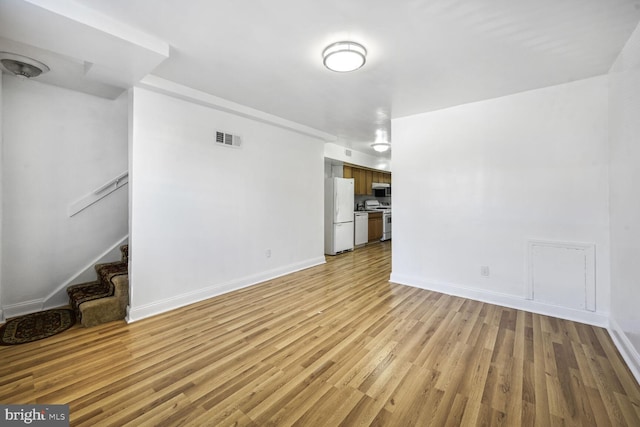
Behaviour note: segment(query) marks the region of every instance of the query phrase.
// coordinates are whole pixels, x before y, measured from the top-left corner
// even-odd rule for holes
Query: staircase
[[[74,309],[77,318],[83,326],[88,327],[115,320],[124,319],[126,315],[126,308],[129,302],[128,257],[128,245],[122,245],[120,249],[122,256],[121,261],[95,265],[98,280],[90,282],[74,285],[67,288],[70,305]]]

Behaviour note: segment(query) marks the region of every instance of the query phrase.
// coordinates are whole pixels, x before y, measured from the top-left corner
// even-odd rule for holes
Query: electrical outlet
[[[489,266],[481,266],[480,271],[480,275],[483,277],[489,277],[490,275],[490,271]]]
[[[271,256],[271,249],[266,249],[265,252],[265,256],[268,258],[272,257]]]

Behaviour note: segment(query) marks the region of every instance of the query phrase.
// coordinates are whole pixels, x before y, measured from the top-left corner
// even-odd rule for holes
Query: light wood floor
[[[89,329],[77,326],[57,336],[34,343],[0,348],[0,403],[69,403],[72,425],[176,425],[333,426],[380,425],[388,426],[529,425],[640,426],[640,389],[603,329],[389,283],[391,245],[387,242],[328,259],[329,263],[129,325],[119,321]]]

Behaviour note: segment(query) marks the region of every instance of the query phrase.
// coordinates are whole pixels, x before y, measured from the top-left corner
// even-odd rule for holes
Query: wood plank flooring
[[[328,259],[328,263],[132,324],[116,322],[88,329],[77,326],[57,336],[25,345],[0,348],[0,403],[69,403],[72,425],[87,426],[205,425],[290,426],[563,426],[640,426],[640,389],[604,329],[389,283],[391,246],[386,242]]]

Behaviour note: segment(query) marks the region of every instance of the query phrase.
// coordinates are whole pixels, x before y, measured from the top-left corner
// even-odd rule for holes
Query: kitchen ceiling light
[[[36,77],[43,73],[49,72],[49,67],[46,65],[34,59],[21,55],[5,52],[0,52],[0,62],[3,69],[18,77],[27,78],[31,78]]]
[[[356,70],[360,68],[365,64],[367,52],[363,46],[355,42],[343,41],[334,43],[325,48],[322,54],[324,65],[330,70],[338,72],[348,72]]]
[[[372,144],[371,145],[371,146],[375,151],[380,152],[385,152],[390,149],[391,146],[389,142],[377,142]]]

